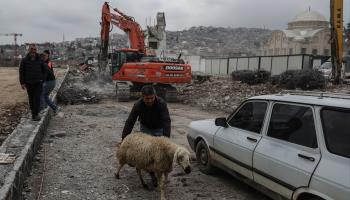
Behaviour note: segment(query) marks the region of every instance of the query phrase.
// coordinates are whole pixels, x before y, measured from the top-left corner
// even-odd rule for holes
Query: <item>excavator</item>
[[[110,9],[109,3],[105,2],[102,8],[101,35],[101,47],[99,57],[99,71],[105,71],[107,67],[109,58],[110,60],[110,68],[112,79],[116,81],[116,92],[118,101],[129,101],[131,97],[137,95],[143,86],[149,84],[154,85],[158,95],[162,97],[169,102],[177,101],[177,91],[174,84],[183,84],[190,83],[192,78],[191,71],[191,66],[185,63],[180,57],[171,59],[162,59],[158,58],[153,55],[148,53],[147,48],[144,41],[145,37],[140,25],[136,22],[134,18],[125,14],[116,8]],[[112,54],[108,52],[109,42],[109,34],[112,25],[116,26],[125,32],[129,38],[130,48],[124,48],[116,50],[112,50]]]

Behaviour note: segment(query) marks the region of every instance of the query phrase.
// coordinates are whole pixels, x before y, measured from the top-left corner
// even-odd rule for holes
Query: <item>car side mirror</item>
[[[220,126],[225,128],[229,127],[228,126],[226,118],[216,118],[215,120],[215,124],[216,126]]]

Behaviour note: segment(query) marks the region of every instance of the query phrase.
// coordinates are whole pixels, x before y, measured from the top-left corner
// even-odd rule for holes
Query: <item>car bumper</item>
[[[193,151],[195,151],[194,147],[195,149],[195,142],[194,144],[195,140],[195,139],[189,135],[187,135],[187,139],[190,146]]]

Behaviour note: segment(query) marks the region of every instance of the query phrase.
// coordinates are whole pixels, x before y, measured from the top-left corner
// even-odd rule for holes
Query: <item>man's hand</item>
[[[21,88],[24,90],[26,90],[26,85],[25,84],[21,84]]]

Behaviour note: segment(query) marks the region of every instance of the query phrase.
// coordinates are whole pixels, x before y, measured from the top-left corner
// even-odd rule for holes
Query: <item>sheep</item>
[[[142,133],[131,133],[125,138],[117,149],[117,158],[119,162],[119,165],[116,172],[116,178],[120,178],[119,174],[122,167],[126,164],[132,167],[135,167],[140,179],[141,183],[143,187],[147,187],[142,177],[141,170],[155,173],[158,183],[160,190],[160,194],[161,200],[165,200],[165,185],[168,175],[172,170],[176,162],[181,167],[187,175],[191,172],[190,161],[190,152],[185,148],[176,144],[169,139],[165,137],[156,137],[152,136]]]

